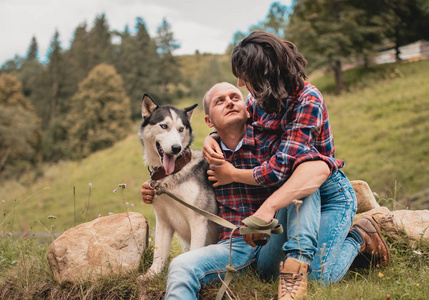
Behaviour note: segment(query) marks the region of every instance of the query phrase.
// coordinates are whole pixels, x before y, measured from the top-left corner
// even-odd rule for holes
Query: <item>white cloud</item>
[[[266,16],[272,0],[260,0],[250,4],[248,0],[215,0],[211,1],[193,0],[50,0],[0,0],[0,64],[6,60],[13,58],[15,54],[24,56],[34,35],[38,41],[40,59],[44,59],[55,31],[58,29],[63,48],[68,48],[74,31],[79,24],[86,22],[90,29],[97,15],[105,12],[110,28],[122,31],[127,24],[130,29],[134,29],[136,17],[142,17],[146,23],[151,36],[155,36],[157,28],[165,17],[170,24],[175,37],[182,46],[175,54],[191,54],[198,50],[202,52],[223,53],[232,38],[233,33],[239,30],[246,31],[250,25],[255,24]],[[286,0],[281,3],[290,3],[290,0]]]

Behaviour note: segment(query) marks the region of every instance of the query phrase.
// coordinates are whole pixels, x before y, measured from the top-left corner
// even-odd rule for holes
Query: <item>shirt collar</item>
[[[244,145],[253,146],[255,145],[254,134],[254,128],[252,125],[248,124],[247,125],[246,132],[244,137],[242,139],[238,144],[234,150],[228,148],[222,141],[223,140],[220,141],[221,149],[224,151],[228,151],[235,152],[239,150]]]

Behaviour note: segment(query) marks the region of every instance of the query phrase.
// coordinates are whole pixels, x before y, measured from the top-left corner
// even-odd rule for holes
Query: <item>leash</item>
[[[268,243],[271,234],[279,234],[283,232],[283,228],[281,224],[278,224],[278,220],[274,219],[269,223],[257,217],[253,216],[248,217],[241,222],[247,226],[237,226],[226,220],[216,215],[194,206],[184,201],[175,195],[169,192],[164,188],[155,187],[156,191],[156,195],[166,194],[167,195],[176,201],[202,215],[211,221],[221,226],[232,229],[230,236],[229,249],[229,262],[226,268],[227,271],[221,287],[217,295],[216,300],[221,300],[225,294],[226,290],[237,271],[232,264],[231,260],[232,252],[232,238],[235,231],[238,229],[241,235],[245,234],[262,233],[264,234],[265,238],[264,240],[258,240],[254,242],[259,246],[262,246]]]

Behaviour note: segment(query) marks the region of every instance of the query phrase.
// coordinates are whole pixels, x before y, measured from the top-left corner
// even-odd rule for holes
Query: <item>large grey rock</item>
[[[146,249],[148,237],[148,225],[146,220],[141,214],[133,212],[129,212],[99,218],[90,222],[79,225],[66,231],[51,244],[48,250],[47,257],[55,280],[59,282],[77,282],[83,279],[94,279],[101,275],[115,274],[138,268],[143,251]]]
[[[358,206],[357,207],[357,213],[361,213],[364,212],[380,207],[375,198],[374,195],[369,186],[365,181],[357,180],[350,181],[350,182],[355,192]]]
[[[379,207],[361,214],[357,214],[355,218],[355,222],[366,215],[372,216],[378,223],[381,229],[393,239],[400,239],[404,233],[411,241],[420,241],[423,239],[429,243],[429,210],[401,210],[391,211],[385,207]]]

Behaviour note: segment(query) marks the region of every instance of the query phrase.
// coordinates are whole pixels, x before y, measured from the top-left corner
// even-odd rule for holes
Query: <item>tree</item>
[[[18,73],[18,78],[21,82],[24,96],[28,98],[34,107],[35,111],[39,117],[47,122],[42,122],[42,128],[46,128],[49,120],[49,114],[47,109],[50,98],[46,92],[49,88],[47,80],[47,72],[46,68],[38,59],[38,48],[36,39],[34,36],[28,49],[26,58],[23,60],[22,65]]]
[[[41,138],[40,121],[34,112],[33,107],[28,99],[24,97],[22,90],[22,86],[15,76],[8,74],[2,74],[0,77],[0,172],[3,172],[2,177],[15,175],[40,162],[40,148]]]
[[[176,41],[170,25],[164,17],[161,25],[158,27],[156,40],[160,57],[158,72],[159,72],[161,94],[166,94],[169,92],[169,88],[168,88],[170,84],[177,85],[180,81],[180,72],[179,65],[177,59],[173,55],[174,50],[180,48],[180,44]]]
[[[0,70],[0,74],[4,73],[8,73],[15,74],[18,72],[22,65],[23,58],[21,56],[17,55],[15,55],[13,59],[10,59],[5,62],[4,63],[1,67]]]
[[[136,31],[136,35],[132,37],[127,26],[122,33],[117,33],[121,36],[121,41],[118,52],[118,58],[115,65],[124,82],[124,86],[131,101],[131,110],[133,119],[141,119],[141,105],[142,95],[146,93],[158,98],[159,91],[158,86],[158,66],[159,58],[155,42],[151,38],[147,30],[145,22],[142,18],[137,18],[135,26]]]
[[[67,145],[68,155],[72,158],[77,159],[85,157],[91,153],[111,146],[119,140],[124,138],[128,135],[131,126],[130,115],[130,108],[129,99],[126,95],[121,78],[117,73],[113,66],[105,64],[100,64],[91,71],[86,79],[79,85],[79,89],[72,101],[71,111],[67,117],[68,127],[68,140]]]
[[[82,81],[88,74],[90,70],[89,62],[90,58],[90,54],[88,45],[89,35],[86,28],[88,26],[84,23],[85,24],[80,25],[75,29],[72,42],[71,43],[70,48],[67,52],[68,59],[70,60],[71,69],[73,74],[75,87],[76,92],[78,88],[78,83]]]
[[[29,60],[38,60],[38,46],[36,38],[33,36],[31,43],[27,51],[27,54],[26,59]]]
[[[111,34],[107,20],[104,13],[95,18],[93,29],[90,30],[88,38],[89,58],[89,70],[102,63],[112,64],[113,58],[113,48],[111,40]]]
[[[228,46],[226,52],[229,56],[231,55],[235,47],[236,46],[237,46],[239,42],[245,38],[248,34],[245,33],[241,31],[236,31],[233,35],[232,41]]]
[[[371,49],[382,42],[382,28],[377,19],[377,14],[368,15],[370,12],[361,8],[353,1],[329,0],[300,0],[295,2],[287,31],[287,38],[296,44],[308,61],[311,69],[315,69],[327,66],[334,71],[336,86],[335,91],[338,95],[343,89],[343,83],[342,66],[344,62],[350,61],[361,55],[363,50],[362,45],[363,43],[366,49]]]
[[[429,5],[427,0],[387,0],[384,5],[384,9],[381,13],[385,27],[387,38],[394,43],[394,46],[396,54],[396,59],[400,61],[400,52],[399,48],[402,46],[420,39],[429,39],[429,11],[428,7]]]
[[[285,31],[287,27],[288,21],[288,10],[286,5],[283,5],[279,2],[273,2],[270,7],[268,12],[264,20],[260,22],[256,25],[251,26],[249,30],[251,32],[255,31],[260,30],[266,31],[275,35],[282,39],[286,38],[285,37]]]

